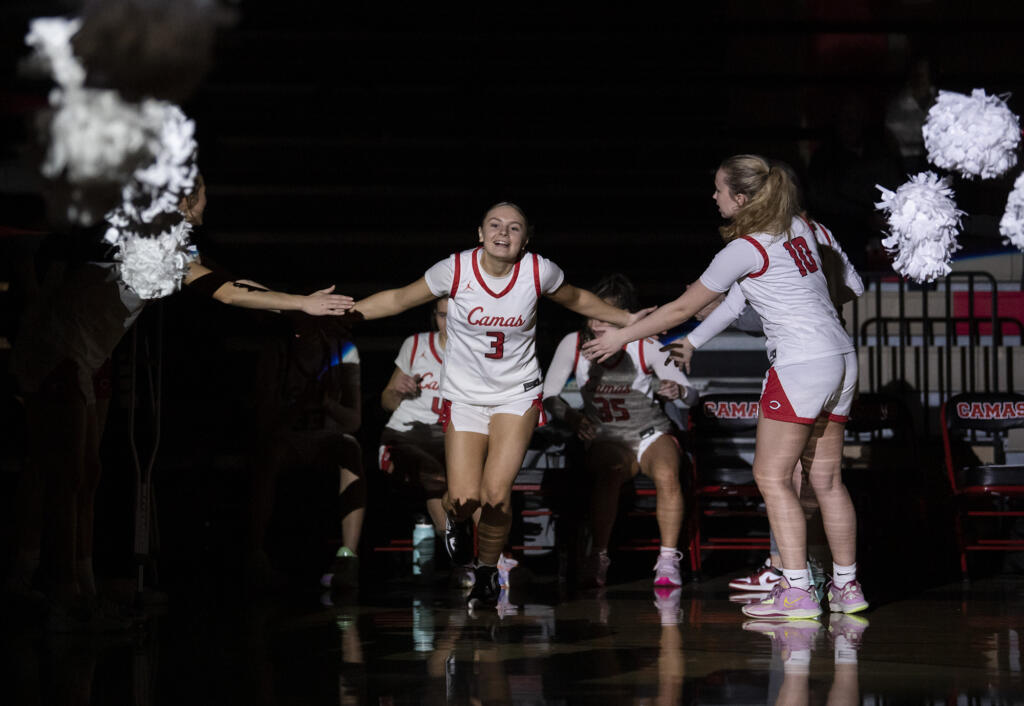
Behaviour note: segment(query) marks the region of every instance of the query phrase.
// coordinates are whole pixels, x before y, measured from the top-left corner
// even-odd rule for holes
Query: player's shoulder
[[[581,345],[580,335],[579,331],[573,331],[566,334],[559,340],[558,347],[577,347]]]

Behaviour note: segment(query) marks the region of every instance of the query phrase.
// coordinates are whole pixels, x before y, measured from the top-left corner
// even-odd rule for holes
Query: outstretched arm
[[[607,303],[588,290],[582,289],[569,284],[562,284],[558,289],[547,295],[551,300],[585,317],[607,322],[620,326],[628,326],[646,316],[654,307],[632,313],[615,307]]]
[[[247,280],[229,280],[207,268],[196,260],[190,264],[184,280],[184,284],[203,291],[218,301],[229,305],[253,309],[287,311],[302,311],[311,315],[343,315],[354,305],[350,296],[332,294],[334,286],[306,295],[296,295],[264,289]]]
[[[625,328],[605,332],[605,334],[586,343],[582,349],[584,354],[591,360],[603,361],[630,342],[658,334],[684,322],[717,297],[719,293],[709,289],[698,280],[689,287],[679,298],[657,309],[652,313]]]
[[[578,334],[572,333],[564,337],[557,347],[545,376],[542,395],[544,408],[554,418],[565,423],[584,441],[595,437],[597,424],[586,416],[582,410],[577,410],[570,406],[561,396],[563,389],[574,371]]]
[[[413,283],[400,288],[380,291],[354,303],[354,309],[363,315],[366,320],[392,316],[438,298],[427,285],[425,277],[421,277]]]

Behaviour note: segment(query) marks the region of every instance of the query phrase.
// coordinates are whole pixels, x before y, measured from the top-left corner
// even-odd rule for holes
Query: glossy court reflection
[[[390,583],[360,594],[335,595],[323,603],[316,594],[301,593],[239,603],[215,592],[177,596],[165,614],[154,616],[135,634],[55,636],[27,629],[9,629],[3,644],[5,704],[168,704],[191,703],[308,704],[472,704],[477,703],[640,704],[741,703],[761,704],[954,703],[1009,704],[1024,701],[1020,660],[1024,579],[1006,576],[926,590],[909,598],[880,600],[872,611],[862,616],[830,615],[819,621],[744,621],[722,579],[655,594],[646,580],[610,586],[600,591],[568,592],[552,580],[504,592],[498,611],[467,615],[461,590]]]

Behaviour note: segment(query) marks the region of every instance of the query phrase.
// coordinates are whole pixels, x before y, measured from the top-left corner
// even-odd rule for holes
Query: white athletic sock
[[[797,570],[781,569],[786,580],[791,587],[803,590],[808,591],[810,587],[810,580],[808,570],[806,568]]]
[[[784,672],[789,673],[805,674],[809,673],[809,665],[811,658],[811,649],[805,649],[803,650],[795,650],[789,653],[783,664]]]
[[[833,563],[833,572],[832,583],[835,588],[840,589],[849,583],[856,580],[856,561],[848,567]]]
[[[662,545],[660,548],[660,554],[667,554],[675,556],[674,555],[679,550],[675,547],[667,547]]]
[[[834,646],[834,664],[857,664],[857,651],[849,641],[844,636],[840,635],[835,637]]]

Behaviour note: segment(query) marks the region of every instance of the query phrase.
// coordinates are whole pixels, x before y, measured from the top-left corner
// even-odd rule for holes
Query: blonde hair
[[[723,174],[724,182],[733,195],[744,195],[747,199],[727,224],[719,229],[724,240],[728,242],[737,237],[752,233],[765,233],[775,235],[788,234],[792,221],[800,212],[799,195],[796,187],[786,170],[772,165],[760,155],[734,155],[722,162],[719,169]]]

